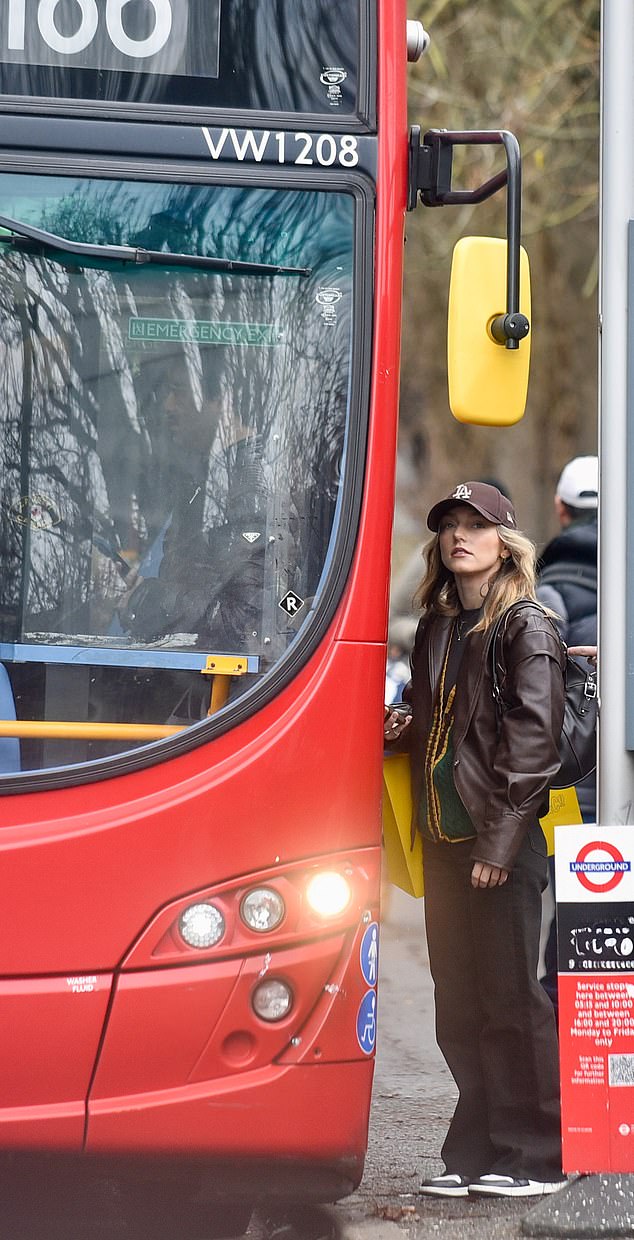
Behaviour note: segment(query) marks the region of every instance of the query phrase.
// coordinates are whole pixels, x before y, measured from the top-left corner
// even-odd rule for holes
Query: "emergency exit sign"
[[[282,340],[282,335],[276,324],[267,324],[244,322],[193,320],[182,320],[170,318],[142,317],[132,317],[129,321],[128,334],[130,340],[154,343],[194,343],[200,345],[243,345],[261,347],[270,347],[279,345]]]

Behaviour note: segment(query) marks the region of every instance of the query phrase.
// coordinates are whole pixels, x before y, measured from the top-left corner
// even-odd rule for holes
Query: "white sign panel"
[[[584,824],[573,826],[558,826],[555,833],[555,863],[557,903],[634,902],[634,830],[631,826],[605,827]]]

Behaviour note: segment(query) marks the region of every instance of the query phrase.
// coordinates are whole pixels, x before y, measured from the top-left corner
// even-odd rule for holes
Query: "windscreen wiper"
[[[186,267],[228,273],[251,275],[289,275],[305,277],[312,273],[312,269],[213,257],[150,250],[140,247],[93,244],[72,241],[52,233],[0,214],[0,228],[14,235],[0,236],[0,242],[27,248],[29,242],[39,247],[92,260],[130,263],[139,266],[153,264],[168,267]]]

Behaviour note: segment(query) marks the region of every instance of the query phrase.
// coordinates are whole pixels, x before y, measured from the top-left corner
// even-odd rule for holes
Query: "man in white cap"
[[[564,468],[558,481],[554,503],[561,530],[548,544],[541,556],[538,598],[561,618],[556,621],[567,646],[597,646],[597,560],[598,458],[594,456],[575,457]],[[545,976],[540,979],[557,1010],[557,953],[556,924],[553,916],[545,948]],[[585,822],[594,822],[596,818],[596,774],[592,773],[576,787],[582,817]],[[551,866],[551,879],[554,886],[554,867]]]
[[[554,504],[561,531],[546,547],[540,559],[539,599],[553,609],[561,619],[559,625],[563,639],[571,646],[596,644],[597,610],[597,518],[598,496],[598,458],[594,456],[576,457],[565,466],[558,481]]]

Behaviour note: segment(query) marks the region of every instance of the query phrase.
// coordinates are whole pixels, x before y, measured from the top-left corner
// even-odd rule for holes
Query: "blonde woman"
[[[431,508],[427,523],[435,536],[426,549],[427,570],[418,593],[422,611],[412,656],[412,679],[404,695],[411,705],[411,718],[386,708],[385,737],[411,752],[415,828],[422,834],[425,878],[425,913],[430,963],[435,986],[437,1040],[458,1087],[459,1098],[442,1151],[446,1172],[423,1182],[421,1193],[442,1196],[539,1196],[562,1187],[557,1034],[553,1008],[537,979],[542,892],[547,880],[546,844],[538,819],[548,808],[548,789],[559,768],[558,747],[564,704],[563,658],[559,638],[548,613],[535,602],[535,550],[518,529],[513,505],[495,486],[467,481]],[[496,646],[505,709],[498,709],[492,696],[492,626],[503,616]]]

